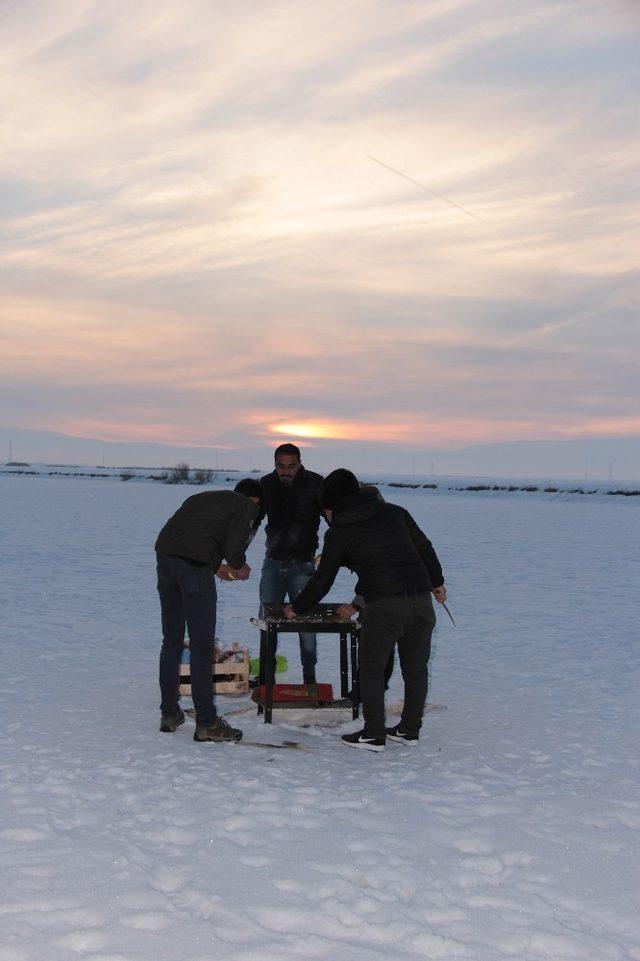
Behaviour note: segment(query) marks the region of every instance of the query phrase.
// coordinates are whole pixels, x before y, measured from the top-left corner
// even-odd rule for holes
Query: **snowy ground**
[[[1,477],[4,573],[0,586],[3,615],[3,739],[0,838],[0,961],[206,961],[474,959],[621,961],[640,958],[638,736],[637,499],[410,491],[384,492],[408,508],[434,541],[444,565],[457,629],[441,616],[435,636],[430,702],[418,749],[389,744],[383,756],[348,750],[338,736],[354,726],[347,715],[274,712],[275,725],[266,729],[251,710],[233,717],[248,738],[295,739],[314,748],[306,753],[193,743],[191,721],[174,735],[158,734],[156,671],[159,638],[152,549],[155,533],[192,488],[97,482],[80,478]],[[258,648],[253,627],[262,536],[250,548],[251,581],[220,586],[219,636]],[[320,678],[337,683],[337,642],[323,637]],[[299,680],[298,656],[288,638],[289,680]],[[330,599],[349,599],[352,579],[345,574]],[[248,700],[220,699],[223,711],[242,711]],[[399,674],[394,675],[390,703],[402,695]]]

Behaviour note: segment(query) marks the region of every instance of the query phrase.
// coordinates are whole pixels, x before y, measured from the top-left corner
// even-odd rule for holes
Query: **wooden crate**
[[[238,644],[234,643],[230,651],[218,652],[222,659],[214,662],[213,667],[214,694],[236,696],[249,692],[249,652],[246,648],[241,650]],[[182,663],[180,667],[180,695],[191,696],[190,663]]]

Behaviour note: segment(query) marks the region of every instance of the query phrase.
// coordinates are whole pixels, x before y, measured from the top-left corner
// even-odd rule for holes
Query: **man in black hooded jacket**
[[[330,526],[325,536],[320,565],[314,576],[291,604],[285,607],[286,616],[292,619],[310,609],[328,593],[341,566],[347,566],[357,574],[359,590],[366,602],[362,617],[359,676],[365,728],[341,738],[347,745],[375,751],[384,750],[386,736],[410,745],[417,745],[427,695],[430,640],[435,621],[431,593],[442,603],[447,599],[442,570],[434,548],[408,512],[399,506],[383,502],[362,491],[356,477],[348,470],[340,468],[327,476],[320,489],[320,501]],[[404,706],[400,723],[390,729],[385,729],[384,690],[384,668],[397,643],[404,682]]]

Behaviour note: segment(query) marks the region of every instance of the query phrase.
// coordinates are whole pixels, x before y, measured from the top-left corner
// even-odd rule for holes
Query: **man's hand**
[[[293,610],[291,604],[286,604],[283,608],[283,613],[286,619],[291,620],[295,619],[297,616]]]
[[[442,586],[432,589],[431,593],[439,603],[445,603],[447,596],[447,592],[446,588],[443,584]]]
[[[234,579],[238,580],[245,581],[249,578],[251,568],[245,563],[240,569],[234,569],[229,566],[229,579],[234,580]]]
[[[236,578],[231,576],[229,565],[222,563],[216,572],[216,576],[222,581],[229,581]]]
[[[336,609],[336,613],[340,620],[349,620],[353,615],[357,613],[358,609],[354,605],[350,604],[342,604]]]

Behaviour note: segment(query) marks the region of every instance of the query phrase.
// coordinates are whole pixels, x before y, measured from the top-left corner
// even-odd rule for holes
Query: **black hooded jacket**
[[[321,475],[307,470],[302,465],[290,486],[283,484],[275,470],[260,479],[264,491],[265,509],[267,515],[266,536],[266,556],[278,560],[313,560],[318,544],[318,532],[320,520],[319,488],[322,481]]]
[[[258,507],[249,497],[230,491],[206,491],[189,497],[163,527],[158,536],[155,546],[156,552],[163,555],[176,555],[200,564],[212,565],[216,570],[225,558],[236,571],[246,563],[245,551],[255,530]]]
[[[359,492],[343,498],[336,506],[331,525],[325,536],[321,562],[315,574],[292,604],[295,613],[303,613],[315,605],[328,593],[341,566],[349,567],[358,575],[358,591],[367,602],[413,590],[428,591],[444,583],[441,567],[432,544],[405,509],[396,505],[382,502],[370,494]]]

